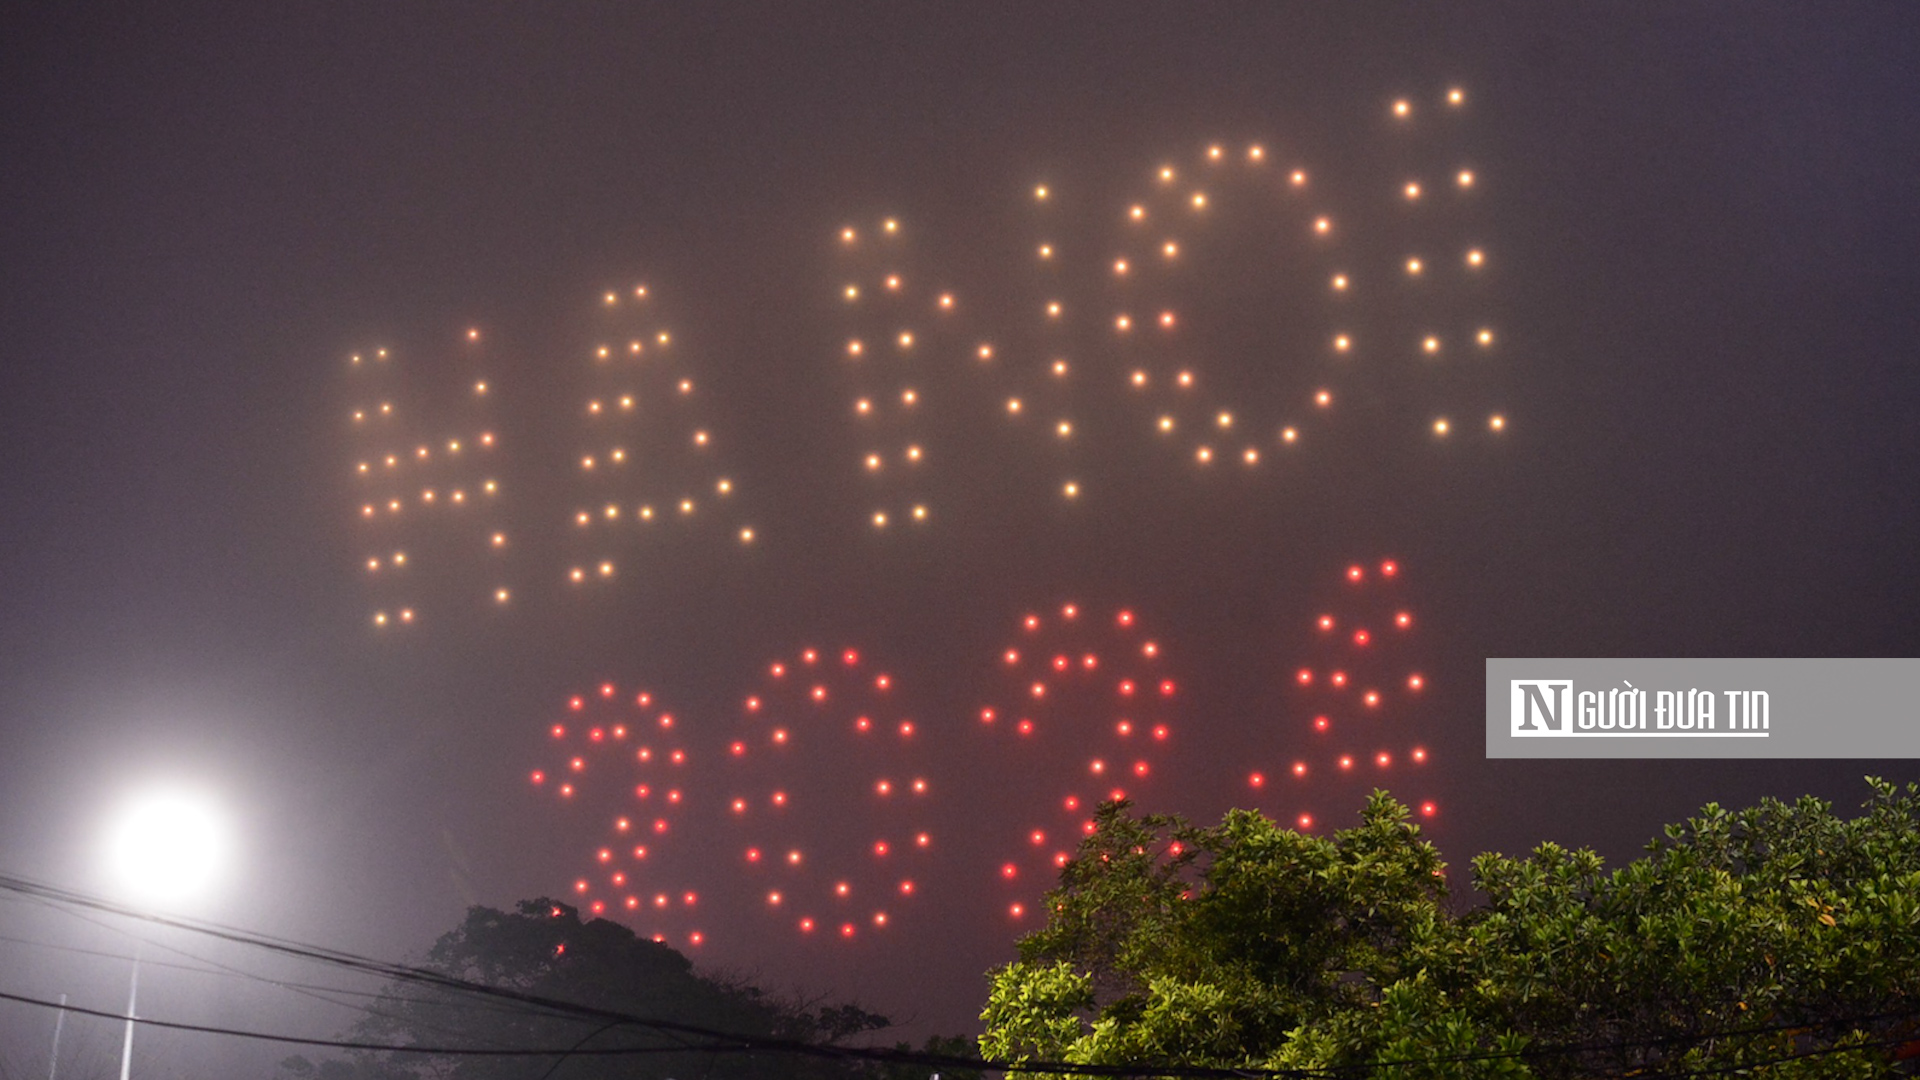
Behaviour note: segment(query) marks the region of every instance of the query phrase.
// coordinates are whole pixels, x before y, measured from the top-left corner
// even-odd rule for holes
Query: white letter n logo
[[[1571,680],[1510,680],[1510,726],[1512,735],[1539,735],[1564,732],[1563,722],[1566,701],[1571,689]],[[1545,724],[1545,731],[1535,722],[1536,716]]]

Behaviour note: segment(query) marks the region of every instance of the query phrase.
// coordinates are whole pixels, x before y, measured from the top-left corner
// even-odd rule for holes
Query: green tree
[[[716,1080],[887,1078],[928,1077],[930,1069],[895,1066],[891,1070],[856,1062],[780,1053],[721,1039],[722,1053],[701,1049],[717,1042],[698,1034],[634,1024],[411,980],[389,984],[348,1035],[352,1041],[395,1046],[436,1047],[630,1049],[634,1054],[531,1058],[359,1051],[317,1064],[300,1055],[281,1062],[283,1075],[301,1080],[523,1080],[551,1066],[553,1080],[597,1080],[601,1078],[710,1077]],[[888,1027],[887,1018],[850,1004],[795,1003],[778,1000],[750,985],[700,976],[682,954],[607,920],[582,921],[573,907],[545,899],[521,902],[512,913],[476,906],[431,948],[422,967],[439,975],[608,1014],[639,1017],[739,1036],[823,1045]],[[935,1041],[928,1048],[951,1050],[954,1040]]]
[[[1164,817],[1132,817],[1125,803],[1108,805],[1048,900],[1048,924],[1021,942],[1019,961],[993,972],[981,1048],[989,1058],[1081,1063],[1350,1070],[1356,1075],[1407,1077],[1677,1076],[1732,1068],[1779,1079],[1897,1076],[1920,1034],[1920,790],[1874,782],[1865,813],[1849,821],[1815,798],[1730,812],[1712,804],[1650,846],[1648,855],[1610,873],[1596,854],[1544,845],[1524,859],[1487,854],[1474,861],[1474,881],[1486,901],[1458,913],[1446,901],[1442,862],[1398,803],[1376,792],[1357,826],[1325,838],[1300,835],[1244,810],[1208,829]]]

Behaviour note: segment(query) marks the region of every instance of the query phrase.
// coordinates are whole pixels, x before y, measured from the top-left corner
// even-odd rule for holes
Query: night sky
[[[1910,656],[1920,647],[1920,427],[1917,17],[1899,4],[1612,10],[1550,6],[1014,5],[332,5],[11,11],[0,39],[0,508],[0,870],[93,889],[104,813],[129,784],[179,777],[217,790],[237,820],[243,856],[206,916],[396,959],[416,955],[469,905],[556,894],[619,900],[595,859],[632,784],[655,787],[631,827],[656,836],[631,925],[768,983],[857,996],[926,1030],[967,1031],[1051,864],[1080,821],[1060,800],[1122,788],[1144,807],[1210,819],[1236,804],[1337,828],[1376,784],[1408,801],[1457,871],[1474,852],[1559,841],[1622,858],[1699,804],[1813,793],[1854,805],[1866,773],[1913,779],[1913,762],[1485,762],[1480,663],[1487,656]],[[14,939],[127,951],[127,939],[0,903],[0,989],[119,1006],[118,966]],[[351,1019],[180,977],[176,1015],[332,1033]],[[436,454],[395,521],[354,467],[420,445]],[[229,1049],[155,1036],[163,1065],[190,1072]],[[40,1040],[47,1013],[9,1005],[0,1024]],[[383,400],[400,410],[388,437],[350,419]],[[645,912],[659,891],[699,893],[697,911]],[[771,864],[804,847],[807,877],[746,863],[751,845]],[[858,902],[805,897],[846,879]],[[635,746],[688,762],[636,765]]]

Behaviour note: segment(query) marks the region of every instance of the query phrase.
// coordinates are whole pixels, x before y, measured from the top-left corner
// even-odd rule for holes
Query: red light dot
[[[1023,621],[1024,628],[1030,632],[1038,629],[1039,623],[1037,616],[1029,615]]]
[[[570,784],[564,784],[560,787],[559,792],[562,797],[571,797],[575,791]]]
[[[633,850],[633,855],[636,860],[645,860],[648,855],[648,851],[646,847],[642,846],[636,846]]]
[[[1069,604],[1062,607],[1062,616],[1069,621],[1077,617],[1077,606]]]
[[[1045,843],[1045,835],[1043,831],[1039,830],[1034,830],[1029,837],[1031,843],[1037,846]]]
[[[566,730],[564,726],[556,724],[551,727],[550,731],[552,738],[563,738]]]
[[[670,790],[667,796],[668,802],[676,804],[680,801],[681,795],[678,790]]]
[[[1391,758],[1389,754],[1383,752],[1376,755],[1376,764],[1380,767],[1388,767],[1391,763]]]
[[[1368,644],[1370,640],[1370,634],[1365,629],[1355,630],[1353,637],[1353,643],[1358,646],[1364,646]]]
[[[915,778],[912,783],[913,791],[917,794],[924,794],[927,790],[928,786],[927,781],[921,778]]]
[[[1323,631],[1329,631],[1335,626],[1335,621],[1331,615],[1322,615],[1318,620],[1319,629]]]
[[[583,709],[584,705],[584,701],[582,697],[575,696],[569,700],[569,708],[575,711]]]
[[[542,771],[536,770],[531,773],[531,782],[536,785],[543,784],[545,779],[545,775]]]
[[[1097,824],[1091,820],[1082,821],[1082,830],[1085,835],[1092,836],[1097,832]]]
[[[625,832],[630,828],[630,821],[625,817],[615,820],[615,827],[616,831]]]
[[[1396,626],[1402,629],[1410,628],[1412,620],[1410,613],[1402,611],[1396,614],[1395,619]]]
[[[844,898],[850,894],[850,886],[845,881],[836,883],[834,890],[837,896]]]
[[[1307,767],[1304,762],[1295,762],[1292,767],[1293,774],[1298,777],[1304,777],[1307,772]]]
[[[650,787],[647,785],[638,785],[634,790],[635,796],[640,799],[647,799],[650,795]]]
[[[697,894],[693,892],[688,892],[683,895],[683,905],[691,907],[697,903]]]
[[[1264,775],[1258,772],[1249,774],[1248,781],[1249,787],[1258,788],[1263,786],[1265,782]]]
[[[861,716],[855,719],[855,727],[857,731],[863,733],[867,732],[871,729],[872,725],[870,718],[865,716]]]
[[[1131,696],[1135,690],[1135,684],[1130,680],[1122,680],[1118,686],[1118,692],[1123,696]]]
[[[1330,677],[1330,682],[1336,687],[1345,687],[1347,678],[1344,672],[1336,671]]]
[[[771,737],[773,742],[777,744],[784,744],[788,737],[788,732],[784,729],[775,729],[772,733]]]
[[[917,835],[915,841],[917,846],[924,848],[930,846],[930,835],[924,832]]]
[[[873,852],[876,857],[885,857],[889,851],[889,845],[884,841],[876,841],[873,846]]]
[[[1035,698],[1041,698],[1045,696],[1046,691],[1046,687],[1044,683],[1035,682],[1030,689],[1031,695]]]
[[[884,691],[890,688],[890,676],[883,674],[876,677],[874,681],[876,689]]]
[[[810,648],[803,651],[802,656],[803,662],[809,665],[816,663],[817,659],[817,652]]]
[[[850,666],[855,666],[858,662],[858,653],[852,649],[846,649],[842,655],[842,660],[845,665]]]
[[[1130,721],[1122,719],[1116,723],[1116,733],[1120,736],[1124,737],[1129,736],[1132,732],[1132,726]]]
[[[1145,777],[1149,772],[1150,766],[1145,760],[1140,761],[1136,761],[1133,766],[1133,771],[1136,776]]]
[[[637,897],[631,896],[627,896],[623,902],[625,907],[630,910],[637,910],[639,906],[639,901]]]
[[[642,692],[636,696],[635,702],[637,706],[644,708],[650,706],[651,702],[651,698],[650,693]]]
[[[1396,575],[1398,570],[1397,563],[1391,560],[1383,561],[1380,566],[1380,573],[1384,576],[1390,577]]]
[[[1130,611],[1123,610],[1117,614],[1117,621],[1120,626],[1129,626],[1133,623],[1134,617]]]
[[[1105,768],[1104,762],[1098,759],[1094,759],[1089,764],[1089,771],[1095,774],[1100,774],[1104,772]]]
[[[1428,753],[1422,748],[1415,747],[1411,752],[1411,759],[1417,763],[1424,763]]]
[[[761,861],[762,855],[761,851],[756,848],[747,848],[744,854],[745,860],[751,863],[756,863]]]
[[[1314,820],[1311,815],[1305,814],[1301,814],[1297,819],[1298,828],[1302,830],[1310,830],[1313,826]]]
[[[824,701],[827,695],[827,692],[824,686],[816,685],[811,690],[812,699],[817,702]]]
[[[1422,676],[1418,674],[1409,675],[1407,682],[1409,689],[1416,692],[1422,690],[1424,686],[1424,681]]]
[[[911,895],[914,891],[914,883],[910,880],[902,880],[899,885],[899,892],[903,895]]]
[[[856,932],[853,923],[843,923],[840,929],[840,933],[843,938],[852,938]]]
[[[1380,695],[1375,691],[1368,691],[1363,698],[1364,703],[1369,707],[1377,707],[1380,700]]]
[[[1012,879],[1018,876],[1018,870],[1016,865],[1012,863],[1005,863],[1001,868],[1001,876],[1005,879]]]
[[[784,676],[786,667],[782,664],[776,663],[770,666],[770,674],[775,678],[780,678]]]
[[[914,725],[910,722],[903,721],[898,727],[899,733],[902,738],[910,738],[914,733]]]
[[[745,708],[751,712],[760,710],[761,702],[758,697],[748,697],[745,702]]]
[[[590,906],[590,911],[597,915],[603,913],[605,908],[604,902],[596,900]]]
[[[798,925],[801,932],[806,933],[811,933],[815,928],[814,920],[810,918],[804,918],[799,921]]]
[[[676,765],[683,764],[685,760],[685,755],[684,751],[676,749],[670,755],[671,762]]]
[[[746,751],[746,747],[744,743],[739,741],[734,741],[730,747],[730,752],[735,756],[740,756],[744,755]]]
[[[1012,918],[1017,919],[1024,917],[1024,907],[1020,904],[1015,903],[1009,906],[1009,913]]]
[[[1301,685],[1310,685],[1313,679],[1313,673],[1308,669],[1303,668],[1298,671],[1296,675],[1297,682]]]
[[[585,894],[590,886],[586,880],[582,879],[574,883],[575,892]]]
[[[1328,730],[1330,725],[1329,717],[1321,715],[1314,718],[1313,725],[1317,731],[1323,732]]]
[[[1165,741],[1169,735],[1169,730],[1167,726],[1163,725],[1158,725],[1153,730],[1153,737],[1157,740]]]
[[[597,728],[592,728],[589,733],[589,739],[596,742],[603,741],[605,735],[603,729]]]
[[[1062,655],[1058,655],[1052,659],[1052,664],[1056,671],[1065,671],[1070,666],[1070,662],[1066,656]]]
[[[576,757],[569,762],[569,767],[576,772],[583,771],[584,767],[584,759]]]
[[[702,944],[704,939],[701,932],[695,931],[689,934],[689,943],[694,946],[698,946]]]
[[[1355,582],[1363,580],[1364,576],[1364,569],[1358,565],[1352,565],[1346,570],[1348,580]]]
[[[653,823],[653,831],[657,834],[665,834],[669,829],[669,823],[664,819],[656,819]]]
[[[875,788],[877,794],[884,796],[891,794],[891,785],[889,781],[882,780],[876,783]]]
[[[744,813],[747,807],[745,799],[736,799],[732,800],[731,805],[733,812],[737,814]]]
[[[791,850],[787,855],[787,862],[791,865],[799,865],[802,861],[803,857],[801,852],[797,850]]]
[[[611,683],[604,683],[600,688],[600,692],[603,698],[612,698],[616,692],[615,686]]]
[[[1163,697],[1172,696],[1175,692],[1175,683],[1171,680],[1163,680],[1159,686],[1159,691]]]
[[[996,714],[994,710],[990,708],[983,708],[980,712],[980,722],[988,724],[994,722]]]
[[[772,794],[771,799],[772,804],[776,806],[784,806],[787,801],[787,795],[783,792],[777,791]]]
[[[1421,805],[1420,811],[1423,816],[1429,817],[1434,816],[1437,812],[1437,806],[1432,802],[1426,802]]]
[[[1338,762],[1340,768],[1344,770],[1352,769],[1353,759],[1349,756],[1341,756]]]
[[[1070,860],[1070,856],[1065,852],[1056,852],[1053,858],[1054,864],[1058,867],[1065,867]]]
[[[596,854],[596,858],[603,863],[610,861],[612,855],[610,850],[602,848]]]
[[[1034,724],[1030,719],[1022,718],[1017,725],[1017,730],[1020,735],[1030,735],[1034,729]]]
[[[1069,813],[1077,810],[1079,806],[1079,799],[1075,796],[1070,795],[1063,799],[1063,806]]]
[[[674,721],[673,715],[666,713],[662,713],[659,718],[659,726],[663,728],[672,728]]]

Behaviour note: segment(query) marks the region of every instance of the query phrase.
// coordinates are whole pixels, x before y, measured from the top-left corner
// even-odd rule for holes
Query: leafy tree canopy
[[[282,1061],[283,1076],[304,1080],[528,1080],[547,1071],[552,1080],[700,1077],[716,1080],[903,1080],[931,1075],[932,1070],[798,1056],[730,1046],[720,1054],[697,1048],[714,1039],[480,995],[456,988],[403,980],[388,985],[347,1036],[353,1041],[395,1046],[432,1047],[630,1049],[640,1053],[533,1057],[357,1051],[319,1064],[299,1055]],[[682,954],[607,920],[582,921],[572,906],[542,898],[523,902],[512,913],[476,906],[430,949],[423,967],[442,976],[594,1010],[755,1038],[826,1044],[886,1028],[891,1021],[854,1005],[782,1001],[747,983],[702,976]],[[967,1049],[961,1039],[933,1039],[926,1049],[946,1053]]]
[[[1823,800],[1769,801],[1738,813],[1710,804],[1628,865],[1609,872],[1596,854],[1545,844],[1523,859],[1487,853],[1473,861],[1473,883],[1485,901],[1462,911],[1448,902],[1442,861],[1399,803],[1376,791],[1357,826],[1326,838],[1300,835],[1249,811],[1232,811],[1213,828],[1131,813],[1126,803],[1109,804],[1047,901],[1048,924],[1021,942],[1019,961],[993,972],[981,1049],[990,1059],[1332,1071],[1332,1075],[1404,1078],[1752,1075],[1797,1080],[1903,1076],[1920,1051],[1920,789],[1875,782],[1863,815],[1843,820]]]

